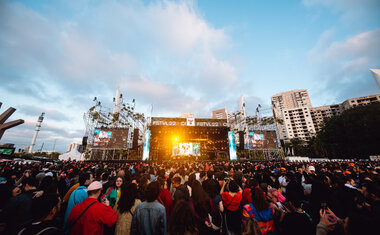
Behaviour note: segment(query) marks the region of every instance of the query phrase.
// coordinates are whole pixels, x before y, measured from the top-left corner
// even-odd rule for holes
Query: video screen
[[[146,130],[145,133],[144,140],[143,157],[143,161],[148,160],[149,160],[150,142],[151,131],[150,130]]]
[[[107,148],[125,148],[126,146],[128,135],[128,128],[103,129],[98,128],[94,130],[94,140],[93,145],[94,147]]]
[[[108,143],[112,136],[112,131],[103,130],[99,129],[95,129],[94,132],[94,146],[99,146],[106,145]]]
[[[277,137],[275,131],[267,131],[263,130],[265,131],[260,131],[260,133],[257,132],[259,131],[253,131],[249,132],[249,141],[250,149],[261,149],[266,148],[264,149],[272,148],[276,148],[277,146]]]
[[[179,143],[173,146],[173,156],[188,156],[192,155],[196,156],[200,156],[200,143]]]
[[[229,131],[228,134],[229,146],[230,160],[237,160],[237,156],[235,140],[235,135],[234,131]]]

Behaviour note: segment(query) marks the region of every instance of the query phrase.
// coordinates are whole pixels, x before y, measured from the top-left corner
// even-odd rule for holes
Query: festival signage
[[[227,127],[227,121],[224,119],[208,119],[182,118],[154,118],[153,116],[151,123],[152,126],[188,126],[209,127]]]
[[[187,118],[187,126],[195,126],[195,118]]]
[[[13,148],[0,148],[0,156],[1,154],[6,155],[12,155],[15,149]]]

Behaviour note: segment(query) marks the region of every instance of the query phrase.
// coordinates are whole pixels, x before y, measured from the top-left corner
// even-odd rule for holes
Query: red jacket
[[[226,209],[230,211],[236,211],[238,208],[239,210],[240,203],[242,199],[242,194],[241,192],[237,192],[233,198],[228,192],[224,192],[220,195],[222,196],[223,204]]]
[[[109,227],[113,226],[117,220],[117,216],[114,210],[109,206],[104,205],[93,198],[86,198],[83,202],[76,205],[72,210],[68,218],[68,224],[72,224],[89,205],[95,201],[97,201],[93,205],[89,207],[87,211],[81,216],[79,220],[75,223],[73,228],[71,228],[70,234],[76,234],[80,235],[85,234],[96,234],[103,235],[104,225]]]
[[[173,207],[173,199],[172,199],[170,191],[166,189],[161,189],[158,199],[159,202],[165,207],[166,213],[167,221],[169,221],[169,217]]]

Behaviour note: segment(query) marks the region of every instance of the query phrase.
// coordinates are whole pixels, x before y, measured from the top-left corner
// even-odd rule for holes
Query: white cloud
[[[378,21],[378,13],[380,9],[380,2],[377,0],[302,0],[302,3],[307,7],[311,8],[319,6],[326,7],[330,9],[335,13],[342,14],[341,18],[341,22],[348,25],[352,24],[374,22]]]
[[[53,123],[60,128],[55,132],[70,138],[71,130],[80,126],[83,112],[78,111],[87,96],[89,101],[95,96],[104,96],[112,93],[118,85],[128,98],[135,98],[138,105],[147,106],[153,103],[156,115],[178,115],[182,112],[189,111],[202,116],[208,116],[212,105],[226,98],[227,94],[236,94],[237,86],[239,80],[236,66],[227,58],[220,55],[232,54],[223,52],[230,49],[229,37],[223,28],[215,28],[204,19],[193,1],[185,1],[173,2],[164,0],[145,4],[140,1],[123,2],[111,1],[87,4],[79,3],[61,4],[64,10],[55,9],[54,1],[46,4],[45,8],[52,12],[57,11],[59,17],[42,10],[38,12],[19,3],[3,2],[0,8],[0,81],[7,85],[0,90],[12,90],[21,95],[18,101],[14,100],[14,105],[25,108],[24,113],[30,111],[30,107],[38,107],[39,112],[50,107],[55,109],[49,111],[52,117],[65,124]],[[66,107],[59,110],[77,124],[71,125],[70,121],[58,120],[61,115],[53,110],[58,110],[51,103]],[[50,135],[55,135],[52,128]],[[67,133],[60,132],[65,129]]]
[[[333,41],[333,31],[326,31],[320,38],[317,44],[310,52],[309,56],[310,62],[316,71],[316,75],[318,82],[324,84],[321,89],[329,93],[334,92],[338,98],[343,99],[364,95],[377,92],[375,87],[373,87],[373,80],[369,71],[370,68],[375,68],[380,67],[380,59],[378,56],[380,53],[380,28],[375,30],[361,33],[350,37],[343,41]]]

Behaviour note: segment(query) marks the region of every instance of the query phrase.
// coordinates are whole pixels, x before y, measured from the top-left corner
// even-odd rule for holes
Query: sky
[[[64,153],[70,143],[80,142],[85,132],[83,116],[93,104],[94,97],[101,101],[104,107],[111,107],[116,88],[120,89],[126,103],[136,99],[136,111],[148,114],[149,106],[153,105],[153,116],[176,117],[185,112],[190,112],[199,117],[209,117],[213,109],[225,108],[231,112],[236,111],[238,98],[244,94],[248,114],[252,116],[259,103],[269,111],[271,96],[277,93],[297,89],[307,89],[313,106],[341,103],[346,99],[380,93],[369,69],[380,68],[380,21],[378,17],[380,10],[380,0],[342,0],[234,1],[226,0],[142,1],[138,0],[122,1],[56,0],[12,1],[0,0],[0,100],[3,104],[1,112],[12,106],[18,110],[8,120],[24,119],[26,123],[5,132],[1,143],[14,143],[18,149],[30,145],[37,119],[43,111],[46,115],[36,142],[36,150],[44,144],[43,150],[57,150]]]

